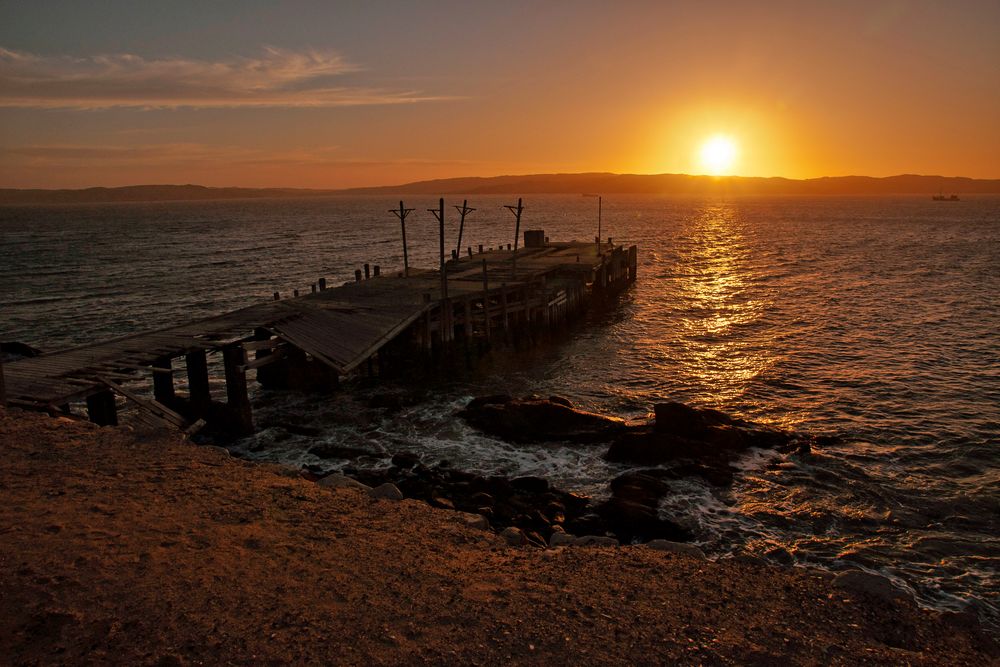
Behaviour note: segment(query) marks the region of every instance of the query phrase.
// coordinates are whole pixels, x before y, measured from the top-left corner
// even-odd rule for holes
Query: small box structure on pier
[[[329,388],[353,373],[393,376],[417,364],[432,369],[499,344],[525,345],[584,310],[591,301],[615,294],[636,280],[637,249],[609,243],[548,242],[542,229],[524,231],[524,248],[502,249],[456,254],[440,271],[409,269],[408,273],[384,273],[357,270],[354,280],[332,288],[323,277],[303,296],[263,302],[236,311],[178,326],[10,362],[3,365],[6,399],[13,406],[59,413],[72,403],[85,402],[89,417],[98,424],[117,424],[116,394],[133,403],[147,419],[193,431],[208,422],[237,435],[252,432],[253,421],[248,393],[248,371],[255,371],[258,382],[275,387]],[[226,387],[224,402],[212,396],[209,358],[221,357]],[[175,375],[186,375],[186,392],[175,387]],[[146,382],[152,391],[129,388],[140,382]],[[185,371],[175,370],[175,362],[182,361]]]

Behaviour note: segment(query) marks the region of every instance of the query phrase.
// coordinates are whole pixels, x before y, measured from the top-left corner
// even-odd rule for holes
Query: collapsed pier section
[[[367,266],[350,282],[329,289],[321,278],[307,294],[268,302],[188,324],[10,362],[0,368],[8,404],[55,413],[69,412],[72,404],[85,403],[87,416],[98,424],[117,424],[120,399],[138,406],[141,418],[193,432],[207,424],[237,436],[253,432],[253,418],[248,389],[252,371],[263,386],[318,390],[335,388],[348,375],[394,376],[421,366],[431,371],[463,358],[467,361],[497,345],[526,346],[585,311],[590,304],[618,294],[637,279],[637,248],[606,242],[550,242],[542,230],[526,230],[522,249],[469,247],[462,256],[455,250],[439,271],[413,269],[391,274]],[[224,377],[224,391],[212,383],[212,377]]]

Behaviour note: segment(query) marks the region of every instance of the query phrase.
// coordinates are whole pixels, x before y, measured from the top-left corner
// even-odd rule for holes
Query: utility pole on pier
[[[435,217],[439,223],[440,257],[440,270],[442,299],[447,299],[447,282],[445,256],[445,240],[444,217],[444,199],[440,198],[438,209],[428,209]]]
[[[457,244],[457,254],[461,257],[463,230],[464,232],[464,222],[467,214],[477,210],[474,208],[467,207],[467,200],[463,200],[463,205],[460,207],[455,205],[454,207],[460,214],[460,225]]]
[[[519,197],[516,207],[511,205],[504,205],[511,213],[515,215],[516,221],[515,234],[512,259],[512,274],[515,279],[516,277],[516,254],[518,246],[518,241],[520,224],[522,212],[523,212],[522,199]]]
[[[397,210],[393,209],[388,212],[395,214],[399,219],[401,223],[404,260],[404,277],[408,277],[408,256],[405,226],[405,218],[415,209],[411,208],[404,208],[404,204],[402,200],[399,203],[399,209]]]

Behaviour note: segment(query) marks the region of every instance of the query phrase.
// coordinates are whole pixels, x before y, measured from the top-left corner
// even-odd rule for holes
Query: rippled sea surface
[[[546,475],[565,488],[600,496],[610,478],[627,468],[601,461],[602,446],[513,446],[476,434],[455,419],[453,412],[471,396],[490,392],[562,394],[585,408],[641,418],[661,399],[680,400],[771,424],[840,438],[806,460],[760,452],[747,456],[734,488],[724,493],[682,480],[662,510],[694,528],[702,545],[717,556],[745,549],[776,560],[829,567],[859,566],[891,576],[931,606],[974,610],[996,627],[1000,601],[1000,198],[983,196],[945,203],[919,197],[709,199],[623,196],[604,201],[602,235],[639,245],[639,280],[609,312],[595,313],[562,342],[517,355],[499,355],[471,376],[433,382],[419,403],[394,414],[366,407],[367,387],[332,397],[261,393],[256,396],[260,433],[238,446],[247,457],[334,468],[344,462],[319,459],[306,452],[317,441],[359,447],[378,459],[404,449],[475,471]],[[399,201],[386,198],[326,198],[322,199],[0,208],[0,340],[20,340],[48,350],[207,316],[309,285],[319,277],[346,282],[363,262],[379,263],[386,272],[403,264],[398,223],[387,211]],[[570,196],[526,198],[523,228],[543,228],[552,239],[594,239],[597,200]],[[512,242],[513,220],[503,207],[512,198],[475,196],[463,246]],[[435,265],[436,225],[427,210],[436,200],[412,197],[407,229],[413,265]],[[457,235],[456,215],[449,222],[449,239]]]

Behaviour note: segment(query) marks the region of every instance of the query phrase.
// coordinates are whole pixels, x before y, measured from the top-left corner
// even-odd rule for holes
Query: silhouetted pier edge
[[[137,406],[140,418],[192,433],[208,424],[233,435],[250,434],[254,429],[247,374],[255,370],[257,381],[267,387],[315,390],[335,388],[343,378],[359,373],[375,377],[395,377],[415,368],[433,370],[457,359],[474,360],[496,343],[523,347],[582,313],[593,302],[619,293],[636,280],[637,246],[615,245],[612,238],[590,242],[550,242],[543,230],[526,230],[523,248],[468,248],[451,254],[438,271],[410,268],[390,274],[368,264],[355,272],[355,280],[329,289],[322,277],[302,296],[296,289],[288,299],[275,292],[274,300],[194,322],[0,364],[0,400],[11,406],[57,414],[71,412],[71,404],[85,402],[88,419],[100,425],[118,424],[118,395]],[[212,396],[209,367],[220,362],[225,375],[225,398]]]

